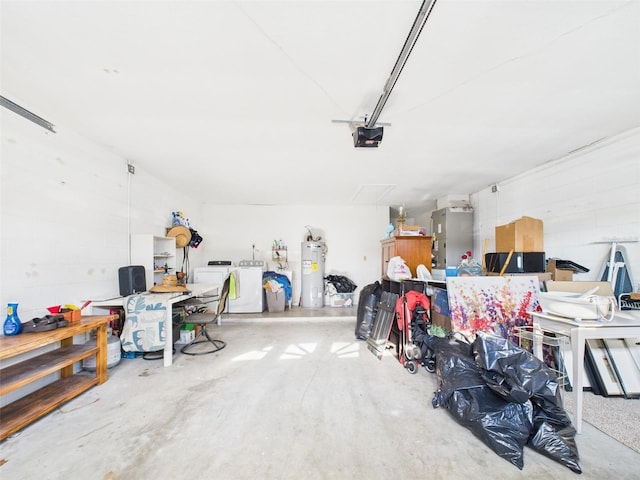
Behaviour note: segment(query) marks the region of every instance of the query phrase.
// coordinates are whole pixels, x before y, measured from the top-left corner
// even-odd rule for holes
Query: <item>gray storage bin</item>
[[[267,309],[270,312],[280,312],[284,311],[285,307],[285,291],[273,292],[268,290],[266,291]]]

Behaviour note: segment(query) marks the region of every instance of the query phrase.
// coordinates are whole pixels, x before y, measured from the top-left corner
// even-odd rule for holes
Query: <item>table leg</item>
[[[533,352],[534,356],[541,360],[544,360],[543,353],[542,343],[543,333],[542,329],[540,327],[540,323],[534,315],[533,320],[532,332],[533,342]]]
[[[573,328],[571,331],[571,338],[573,362],[573,392],[574,426],[578,434],[582,432],[582,404],[583,402],[584,372],[585,339],[581,332],[580,328]]]
[[[172,304],[168,303],[165,315],[164,325],[165,331],[165,343],[163,355],[163,362],[165,367],[168,367],[172,365],[173,349],[173,339],[172,310]]]

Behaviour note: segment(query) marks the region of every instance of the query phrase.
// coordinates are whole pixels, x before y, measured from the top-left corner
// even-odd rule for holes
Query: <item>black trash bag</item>
[[[473,360],[471,346],[467,344],[448,338],[444,338],[428,335],[423,338],[423,344],[434,351],[438,360],[436,366],[436,372],[439,387],[432,401],[433,408],[437,408],[446,404],[456,390],[472,388],[485,385],[479,374],[479,369]]]
[[[447,407],[449,411],[458,422],[467,428],[497,454],[521,470],[524,466],[524,448],[530,435],[532,407],[530,402],[520,404],[506,401],[492,391],[487,385],[466,389],[457,390],[453,395]]]
[[[357,314],[355,332],[356,339],[367,340],[371,333],[377,312],[377,306],[382,293],[382,285],[377,281],[372,284],[363,287],[360,293],[357,309]]]
[[[561,464],[578,474],[583,473],[579,464],[579,455],[575,439],[576,431],[566,413],[562,408],[535,397],[531,399],[534,409],[532,433],[528,441],[528,446],[536,451]]]
[[[331,284],[336,288],[336,293],[351,293],[357,289],[357,285],[347,277],[338,275],[329,275],[325,277],[326,281]]]
[[[502,337],[479,331],[473,344],[474,355],[477,363],[483,371],[483,375],[488,385],[507,400],[519,402],[524,402],[536,394],[561,406],[561,400],[559,388],[555,374],[544,362],[513,343]]]
[[[523,451],[532,430],[532,407],[530,402],[521,403],[509,402],[494,392],[483,380],[480,369],[473,357],[470,345],[446,339],[431,336],[424,341],[434,350],[436,357],[436,371],[439,381],[439,389],[436,393],[432,402],[434,408],[444,406],[458,423],[466,427],[497,454],[520,469],[524,467]]]
[[[575,430],[568,415],[562,406],[560,390],[555,373],[542,361],[517,345],[501,337],[484,333],[478,333],[473,344],[473,350],[477,363],[482,370],[481,374],[488,386],[505,399],[517,402],[530,401],[533,407],[533,428],[528,443],[531,448],[564,465],[576,473],[580,473],[579,456],[575,439]]]

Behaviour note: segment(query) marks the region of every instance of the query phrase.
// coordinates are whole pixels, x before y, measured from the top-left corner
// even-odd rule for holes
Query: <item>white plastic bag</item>
[[[432,275],[424,264],[420,264],[417,268],[417,276],[418,280],[425,282],[432,280]]]
[[[387,274],[388,278],[395,281],[399,281],[413,278],[409,267],[401,257],[397,256],[396,257],[392,257],[389,261],[387,269]]]

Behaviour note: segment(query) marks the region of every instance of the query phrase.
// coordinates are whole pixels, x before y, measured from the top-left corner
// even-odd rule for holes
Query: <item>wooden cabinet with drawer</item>
[[[432,236],[396,236],[385,239],[381,241],[382,251],[381,274],[383,278],[387,278],[387,267],[390,259],[395,256],[399,256],[404,259],[411,271],[413,277],[416,277],[418,265],[423,264],[430,272],[432,265],[432,253],[431,255],[432,240]]]

